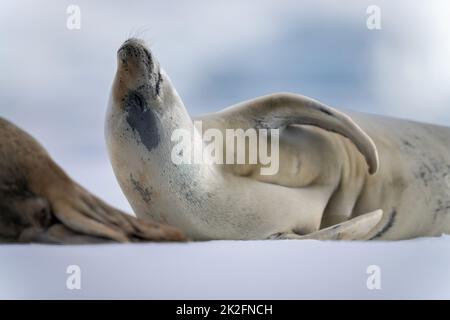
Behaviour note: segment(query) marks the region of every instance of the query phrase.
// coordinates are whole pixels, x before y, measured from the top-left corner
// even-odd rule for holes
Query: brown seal
[[[44,148],[31,136],[5,119],[0,118],[0,242],[35,242],[58,243],[92,243],[113,241],[124,242],[147,241],[180,241],[186,238],[177,228],[148,221],[139,220],[110,206],[100,199],[90,193],[70,178],[51,158]]]

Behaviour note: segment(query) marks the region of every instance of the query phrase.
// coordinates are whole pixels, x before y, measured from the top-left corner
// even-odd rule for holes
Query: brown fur
[[[0,242],[39,242],[62,243],[91,243],[113,241],[125,242],[154,240],[159,241],[181,241],[185,239],[183,234],[178,230],[172,227],[147,221],[138,220],[112,207],[93,195],[76,183],[54,162],[46,151],[34,138],[11,123],[0,117]]]

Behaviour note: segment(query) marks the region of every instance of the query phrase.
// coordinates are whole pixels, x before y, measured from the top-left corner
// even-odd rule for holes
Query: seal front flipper
[[[321,240],[366,240],[367,236],[378,224],[381,220],[383,214],[383,210],[377,210],[375,211],[358,216],[350,220],[317,231],[306,235],[299,235],[294,233],[274,235],[271,239],[295,239],[304,240],[308,239]]]
[[[59,244],[84,244],[107,243],[112,243],[116,241],[108,239],[102,237],[98,237],[86,235],[81,233],[77,233],[62,224],[58,223],[53,225],[46,229],[35,227],[28,228],[23,231],[18,238],[18,242],[25,243],[36,243]]]
[[[76,191],[73,191],[70,198],[60,195],[55,195],[55,207],[54,211],[55,215],[63,224],[71,229],[81,233],[99,237],[103,237],[121,242],[140,241],[150,240],[151,241],[181,241],[186,240],[184,236],[177,228],[148,221],[139,220],[116,209],[110,206],[85,190],[80,186],[76,185]]]
[[[325,130],[339,134],[349,139],[357,148],[365,158],[368,168],[370,174],[375,174],[379,166],[379,158],[376,146],[372,139],[347,115],[339,111],[308,97],[296,94],[288,93],[278,93],[264,96],[240,103],[234,106],[225,109],[215,114],[207,115],[201,120],[210,121],[218,120],[223,123],[238,123],[241,128],[272,129],[282,129],[292,125],[308,125],[318,127]]]
[[[59,243],[88,243],[111,240],[121,242],[154,240],[159,241],[178,241],[186,239],[181,232],[172,227],[139,220],[111,207],[87,191],[72,180],[65,173],[50,157],[43,147],[32,137],[6,120],[0,118],[0,239],[10,242],[19,241],[37,241]]]

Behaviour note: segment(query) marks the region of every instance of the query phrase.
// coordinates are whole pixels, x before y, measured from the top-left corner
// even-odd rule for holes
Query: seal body
[[[184,240],[183,234],[175,228],[138,220],[110,206],[83,188],[71,179],[51,158],[44,148],[31,136],[5,119],[0,118],[0,242],[35,242],[58,243],[95,243],[113,241],[123,242],[153,240]]]
[[[449,167],[450,129],[421,123],[353,112],[340,112],[311,99],[290,93],[280,93],[243,102],[219,112],[199,117],[205,129],[212,128],[222,132],[232,128],[280,128],[279,171],[273,175],[265,176],[260,174],[261,163],[244,165],[192,164],[176,164],[171,160],[174,144],[171,138],[173,131],[182,128],[196,132],[193,123],[168,76],[160,67],[154,56],[141,40],[130,39],[118,50],[118,69],[114,80],[106,118],[105,134],[112,166],[121,187],[136,214],[179,227],[194,239],[297,239],[325,228],[328,230],[379,209],[384,211],[379,221],[371,216],[365,226],[361,219],[350,228],[368,228],[369,220],[372,225],[360,239],[404,239],[422,236],[433,236],[450,232]],[[194,133],[192,140],[199,140]]]
[[[325,214],[333,212],[346,212],[354,215],[375,207],[382,208],[385,214],[379,227],[372,232],[371,237],[378,239],[387,239],[391,240],[425,236],[437,236],[450,231],[450,128],[428,124],[385,117],[349,112],[348,114],[371,136],[377,147],[380,158],[379,172],[372,176],[361,173],[354,164],[358,157],[351,148],[347,148],[348,160],[342,161],[346,173],[342,177],[338,188],[330,199],[330,209]],[[348,203],[349,198],[353,200]]]

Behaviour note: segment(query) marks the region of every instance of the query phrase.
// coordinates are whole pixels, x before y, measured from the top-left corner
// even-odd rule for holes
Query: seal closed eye
[[[144,144],[148,151],[150,151],[158,145],[160,139],[157,126],[157,119],[155,114],[146,104],[145,100],[138,92],[130,91],[126,96],[124,100],[124,108],[128,114],[126,118],[129,125],[139,137],[141,142]]]

